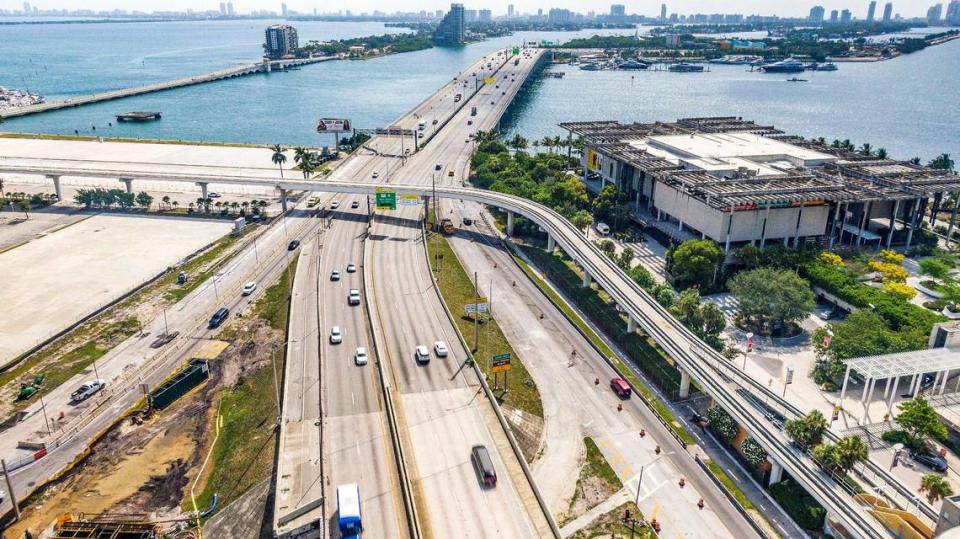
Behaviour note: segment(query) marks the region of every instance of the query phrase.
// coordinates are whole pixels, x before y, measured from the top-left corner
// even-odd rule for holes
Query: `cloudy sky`
[[[819,3],[828,10],[850,8],[856,18],[865,18],[868,0],[667,0],[669,12],[686,13],[738,12],[748,14],[806,15],[812,5]],[[35,0],[30,3],[42,9],[49,8],[88,9],[101,10],[118,8],[122,9],[151,11],[155,9],[184,10],[219,9],[219,0]],[[287,0],[288,8],[304,12],[350,9],[355,13],[377,9],[388,11],[400,10],[409,11],[444,9],[449,6],[449,0],[353,0],[341,2],[332,2],[328,0]],[[520,12],[534,12],[539,8],[561,7],[583,12],[590,11],[607,12],[612,1],[608,0],[490,0],[474,2],[463,0],[467,8],[490,8],[495,14],[505,13],[507,4],[513,3]],[[924,15],[930,4],[947,0],[901,0],[894,2],[894,13],[900,13],[906,17]],[[257,9],[280,10],[280,0],[233,0],[237,13],[244,13]],[[660,0],[633,1],[613,0],[627,6],[627,13],[654,15],[659,12]],[[21,10],[24,3],[20,0],[0,0],[0,9]],[[879,0],[878,15],[885,0]]]

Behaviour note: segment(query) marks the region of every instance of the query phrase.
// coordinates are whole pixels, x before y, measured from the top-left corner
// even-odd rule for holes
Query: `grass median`
[[[507,353],[511,355],[511,369],[507,376],[507,390],[505,394],[502,389],[498,393],[500,402],[534,415],[539,418],[543,418],[543,407],[540,395],[536,385],[526,368],[508,341],[494,318],[488,317],[479,327],[479,346],[473,353],[475,360],[482,371],[490,378],[490,365],[493,355]],[[477,295],[477,290],[470,276],[466,273],[446,239],[440,235],[434,235],[427,240],[431,266],[438,281],[440,291],[444,301],[453,315],[460,332],[471,346],[476,327],[473,318],[463,314],[465,305],[475,303]],[[436,272],[438,254],[440,271]],[[505,377],[499,374],[501,380]]]
[[[695,444],[694,438],[681,426],[668,406],[661,401],[647,383],[637,376],[633,372],[580,315],[542,278],[520,257],[514,258],[528,276],[586,337],[596,348],[616,365],[617,371],[629,381],[645,400],[685,444]],[[582,288],[568,279],[568,286],[562,286],[563,281],[559,281],[560,288],[588,315],[600,308],[596,301],[602,301],[595,290]],[[628,343],[618,343],[629,355],[631,360],[646,372],[644,365],[649,363],[651,353],[662,356],[658,349],[650,350],[651,346],[645,337],[636,334]],[[550,268],[554,270],[553,275],[562,272],[574,272],[560,258],[535,247],[521,247],[526,255],[543,269]],[[604,308],[613,309],[605,303],[601,303]],[[588,304],[593,309],[587,309]],[[589,297],[596,298],[588,301]]]

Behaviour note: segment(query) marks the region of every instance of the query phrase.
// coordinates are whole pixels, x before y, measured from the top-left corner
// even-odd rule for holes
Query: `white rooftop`
[[[625,141],[630,145],[688,168],[702,170],[715,175],[722,176],[744,168],[759,176],[784,175],[789,168],[819,166],[835,160],[834,156],[814,151],[759,135],[747,133],[723,133],[719,134],[701,134],[657,136]]]
[[[880,379],[935,372],[950,371],[960,368],[960,349],[942,347],[937,348],[847,359],[846,365],[867,378]]]

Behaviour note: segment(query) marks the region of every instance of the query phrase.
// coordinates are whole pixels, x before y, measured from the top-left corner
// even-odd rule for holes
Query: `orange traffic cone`
[[[622,408],[622,403],[618,403],[617,410],[618,412],[622,411],[623,407]]]
[[[679,484],[680,488],[683,488],[685,485],[685,478],[681,476],[679,480]]]
[[[661,449],[659,445],[657,445],[655,449],[655,452],[658,456],[661,452]]]
[[[640,433],[639,433],[641,438],[645,437],[645,429],[641,428]]]
[[[700,498],[697,504],[698,507],[701,511],[704,507],[704,502],[703,498]]]
[[[595,378],[595,385],[599,385],[600,381],[599,378]]]

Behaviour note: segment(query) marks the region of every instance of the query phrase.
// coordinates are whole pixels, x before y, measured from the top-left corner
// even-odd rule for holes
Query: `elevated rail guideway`
[[[155,165],[148,165],[145,170],[113,169],[80,162],[69,166],[16,163],[14,158],[0,163],[0,172],[33,175],[98,177],[149,180],[251,185],[288,190],[318,191],[373,196],[377,189],[387,189],[400,195],[432,196],[481,203],[506,211],[512,224],[513,215],[521,215],[543,228],[555,242],[583,268],[588,280],[595,280],[650,337],[676,360],[685,377],[691,377],[722,406],[765,448],[771,459],[784,468],[844,526],[857,537],[890,537],[891,533],[807,455],[794,449],[786,436],[754,402],[758,397],[790,418],[800,415],[800,411],[745,374],[731,367],[729,362],[702,342],[635,283],[565,218],[549,208],[519,197],[475,188],[393,184],[334,181],[282,180],[277,178],[212,174],[207,171],[169,171]],[[880,487],[887,496],[903,492],[905,488],[881,470],[866,468],[858,471]],[[932,509],[911,497],[911,503],[920,505],[920,516],[931,517]],[[891,498],[893,502],[906,508],[902,500]]]

